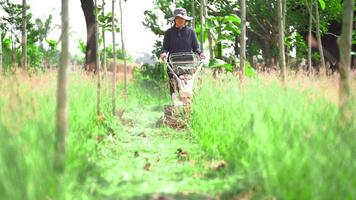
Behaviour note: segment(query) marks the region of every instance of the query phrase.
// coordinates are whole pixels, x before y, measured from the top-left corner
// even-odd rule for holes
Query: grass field
[[[70,74],[69,105],[70,130],[67,149],[66,172],[59,177],[53,170],[56,78],[54,72],[31,77],[19,76],[0,77],[0,179],[0,199],[160,199],[236,199],[244,197],[250,199],[356,199],[354,172],[356,168],[355,123],[341,128],[338,122],[337,97],[337,79],[333,77],[326,79],[311,78],[299,76],[292,78],[284,88],[273,76],[262,75],[258,78],[246,81],[241,87],[233,76],[223,76],[213,80],[209,75],[204,76],[203,83],[194,100],[189,128],[183,131],[178,131],[155,124],[163,114],[163,105],[171,103],[165,87],[146,83],[130,82],[127,102],[118,91],[117,105],[121,118],[110,116],[110,90],[104,89],[102,93],[102,107],[105,118],[97,118],[96,113],[96,80],[83,74]],[[213,166],[219,162],[223,164],[219,167]]]

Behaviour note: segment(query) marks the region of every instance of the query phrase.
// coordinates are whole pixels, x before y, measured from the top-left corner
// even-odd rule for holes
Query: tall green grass
[[[6,78],[0,76],[0,89],[1,93],[0,100],[0,178],[0,199],[43,199],[47,196],[51,197],[57,192],[55,187],[56,177],[53,176],[52,163],[54,148],[49,148],[49,145],[53,144],[54,137],[53,130],[54,117],[49,113],[53,113],[54,105],[54,101],[47,101],[46,96],[38,92],[38,96],[30,92],[30,84],[18,84],[18,80],[14,77]]]
[[[0,77],[0,193],[0,199],[22,200],[27,199],[31,200],[50,199],[104,199],[96,192],[96,188],[103,187],[107,184],[100,176],[106,170],[103,166],[103,151],[110,151],[111,146],[107,139],[110,134],[116,135],[121,134],[121,128],[117,118],[111,116],[111,89],[107,87],[111,85],[110,80],[103,82],[101,108],[105,118],[99,120],[96,111],[96,80],[89,76],[78,74],[70,74],[68,111],[69,117],[69,131],[67,143],[67,153],[65,174],[60,175],[56,174],[53,169],[55,129],[56,90],[56,73],[50,74],[37,75],[31,78],[21,75],[5,77]],[[161,105],[168,100],[167,92],[163,89],[148,82],[129,83],[129,95],[126,101],[121,94],[123,87],[120,83],[117,92],[117,108],[122,109],[149,104]]]
[[[97,155],[98,143],[96,136],[100,134],[108,134],[108,127],[118,133],[120,129],[117,122],[110,115],[110,98],[103,96],[102,108],[106,118],[104,122],[98,122],[96,114],[96,89],[95,81],[75,75],[71,77],[69,92],[69,131],[66,166],[66,173],[60,177],[53,169],[55,128],[56,88],[56,76],[52,74],[30,78],[26,77],[1,77],[0,118],[0,199],[65,199],[81,199],[88,195],[85,183],[91,181],[91,177],[95,176],[95,171],[101,170],[96,167],[95,159]]]
[[[194,132],[204,149],[215,159],[224,159],[229,165],[232,173],[238,173],[241,178],[236,188],[240,190],[252,190],[257,198],[274,197],[281,199],[356,199],[356,179],[354,175],[356,171],[356,135],[356,129],[355,125],[344,128],[339,128],[337,107],[318,96],[315,91],[304,91],[294,88],[283,88],[278,82],[266,83],[258,79],[248,81],[240,88],[238,81],[233,78],[223,78],[219,80],[212,80],[208,78],[195,96],[190,123]]]
[[[257,80],[250,81],[240,89],[235,79],[212,80],[208,79],[197,93],[194,101],[191,125],[194,133],[206,152],[214,159],[223,159],[228,163],[232,173],[240,178],[236,187],[242,190],[253,190],[257,197],[273,196],[282,199],[355,199],[356,195],[354,190],[356,165],[355,127],[339,128],[337,107],[316,95],[314,91],[301,92],[297,89],[285,89],[277,83],[268,84]],[[53,171],[55,116],[56,78],[55,74],[50,74],[31,78],[21,77],[0,77],[0,199],[106,199],[97,189],[111,185],[102,177],[108,167],[102,155],[115,155],[113,148],[104,136],[111,134],[120,134],[122,130],[117,120],[111,116],[111,106],[110,89],[103,89],[102,108],[106,120],[98,120],[96,113],[96,81],[82,75],[71,75],[69,91],[69,114],[70,130],[67,150],[66,173],[60,176]],[[128,109],[143,105],[156,105],[161,106],[170,101],[167,88],[148,82],[136,82],[128,85],[129,94],[127,100],[121,95],[122,85],[119,86],[117,99],[118,109]]]

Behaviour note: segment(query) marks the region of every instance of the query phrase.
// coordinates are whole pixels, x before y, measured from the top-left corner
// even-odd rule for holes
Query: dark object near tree
[[[325,62],[329,65],[328,70],[331,70],[332,72],[333,73],[339,70],[340,55],[339,44],[339,38],[341,34],[341,26],[342,26],[341,22],[334,20],[335,21],[331,21],[329,27],[328,25],[328,30],[327,34],[324,34],[321,38],[325,60]],[[355,68],[356,66],[355,59],[355,55],[353,55],[351,66],[351,68]],[[307,43],[308,37],[308,33],[306,32],[302,32],[304,33],[300,33],[304,36],[304,39]],[[355,52],[356,50],[356,46],[354,43],[352,46],[352,51]],[[313,52],[317,51],[317,48],[313,47]],[[313,33],[312,37],[315,39],[315,35]]]

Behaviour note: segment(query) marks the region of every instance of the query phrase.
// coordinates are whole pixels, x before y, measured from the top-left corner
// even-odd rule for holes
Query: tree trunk
[[[15,44],[14,35],[13,37],[13,33],[11,30],[10,35],[11,43],[11,47],[10,60],[11,58],[10,62],[11,66],[10,66],[11,68],[14,63],[15,61],[15,63],[15,64],[17,68],[17,61],[16,63],[15,60],[16,62],[16,56],[14,52],[15,47],[13,46],[15,46],[14,42]]]
[[[101,106],[100,108],[101,102],[101,89],[100,64],[100,51],[98,35],[99,33],[98,12],[98,7],[97,0],[95,0],[95,27],[96,31],[95,32],[96,44],[97,48],[96,51],[96,55],[97,59],[95,63],[95,67],[97,75],[97,115],[100,116],[101,114]]]
[[[66,150],[66,140],[68,132],[67,107],[67,78],[66,74],[69,61],[68,34],[69,27],[68,4],[68,0],[62,0],[62,34],[61,41],[62,39],[61,51],[60,66],[58,74],[57,93],[57,105],[56,134],[55,157],[54,166],[56,171],[60,173],[64,171]]]
[[[263,55],[265,62],[265,67],[271,68],[272,66],[272,55],[271,46],[270,42],[266,39],[264,39],[263,42]]]
[[[240,54],[240,49],[239,45],[241,41],[241,38],[239,36],[235,36],[234,49],[235,55],[237,58]]]
[[[217,45],[217,57],[218,59],[222,59],[223,50],[222,46],[222,42],[218,42]]]
[[[112,0],[112,34],[113,52],[113,66],[112,83],[112,113],[114,117],[116,113],[116,81],[117,71],[116,60],[117,62],[116,53],[116,49],[115,32],[116,29],[115,24],[115,0]]]
[[[96,53],[97,49],[96,38],[96,32],[95,23],[96,21],[94,13],[94,4],[93,0],[81,0],[82,9],[85,17],[86,22],[87,34],[86,51],[84,69],[91,72],[96,72],[96,63],[97,57]]]
[[[200,46],[202,53],[204,50],[204,27],[205,23],[204,14],[204,7],[205,5],[204,0],[200,0],[200,17],[201,21],[200,36]]]
[[[325,70],[325,74],[327,74],[327,70],[326,68],[324,56],[322,42],[321,42],[320,25],[319,12],[319,8],[318,1],[316,0],[315,3],[316,19],[316,29],[318,45],[320,56],[321,65],[323,70]]]
[[[286,26],[286,21],[287,5],[286,0],[282,0],[282,4],[283,22],[284,37],[285,39],[286,35],[288,28]],[[285,75],[287,74],[288,66],[288,59],[289,61],[288,57],[289,53],[288,55],[288,46],[284,44],[285,63]]]
[[[191,24],[194,31],[195,29],[195,20],[196,22],[195,15],[195,0],[192,0],[191,2],[192,16],[193,18],[191,22],[193,24]]]
[[[351,101],[352,96],[351,91],[351,54],[352,40],[353,18],[353,9],[354,5],[353,0],[344,0],[344,9],[342,31],[340,43],[340,76],[339,89],[340,87],[339,94],[339,101],[340,123],[347,123],[352,122]]]
[[[286,78],[286,70],[285,55],[284,36],[285,33],[283,15],[284,17],[283,8],[283,0],[279,0],[277,1],[278,5],[278,18],[279,36],[279,65],[281,72],[281,77],[283,82],[285,82]]]
[[[208,36],[209,50],[210,59],[208,60],[212,61],[214,58],[213,42],[212,35],[209,29],[207,31]],[[204,5],[203,3],[204,16],[205,22],[208,18],[208,14],[206,2],[207,1],[203,0]]]
[[[3,59],[2,44],[2,31],[0,28],[0,76],[3,70],[3,62],[2,57]]]
[[[104,71],[104,77],[106,78],[107,65],[106,56],[106,39],[105,34],[106,30],[105,29],[105,24],[102,28],[103,45],[103,59],[102,68]],[[102,0],[102,15],[104,19],[105,16],[105,0]]]
[[[311,73],[312,67],[312,60],[311,62],[312,56],[312,44],[311,46],[312,38],[312,28],[313,12],[313,3],[311,3],[309,9],[308,7],[309,13],[309,23],[308,40],[308,72]],[[307,0],[305,0],[306,5],[308,5],[308,4]]]
[[[122,4],[122,0],[119,0],[120,14],[121,30],[121,39],[122,47],[122,51],[124,62],[124,86],[125,96],[126,98],[128,93],[127,88],[127,63],[126,56],[125,43],[124,38],[123,21],[123,15]]]
[[[27,22],[26,15],[27,7],[26,0],[23,0],[22,3],[22,56],[21,63],[22,67],[26,72],[27,68]]]
[[[241,27],[240,46],[240,82],[243,82],[244,73],[244,69],[246,56],[246,0],[241,0]]]

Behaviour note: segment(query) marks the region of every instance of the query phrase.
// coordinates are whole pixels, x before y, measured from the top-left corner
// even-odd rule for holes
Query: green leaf
[[[230,23],[225,27],[225,31],[226,30],[233,32],[235,34],[240,34],[240,27],[237,26],[231,23]]]
[[[53,49],[57,48],[58,44],[57,41],[53,40],[46,40],[46,41],[50,47],[52,49]]]
[[[220,68],[227,64],[226,62],[220,59],[213,59],[209,64],[210,67],[216,68]]]
[[[225,17],[224,18],[224,23],[229,22],[231,22],[238,25],[241,24],[241,20],[240,17],[236,16],[238,15],[232,14],[230,15],[229,15]]]
[[[320,5],[322,10],[324,10],[326,6],[325,1],[323,0],[319,0]]]
[[[246,63],[244,67],[244,73],[246,77],[253,78],[257,76],[257,71],[256,73],[255,69],[253,69],[250,65]]]
[[[233,72],[233,65],[226,63],[228,64],[226,64],[221,67],[225,68],[225,70],[229,72]]]

